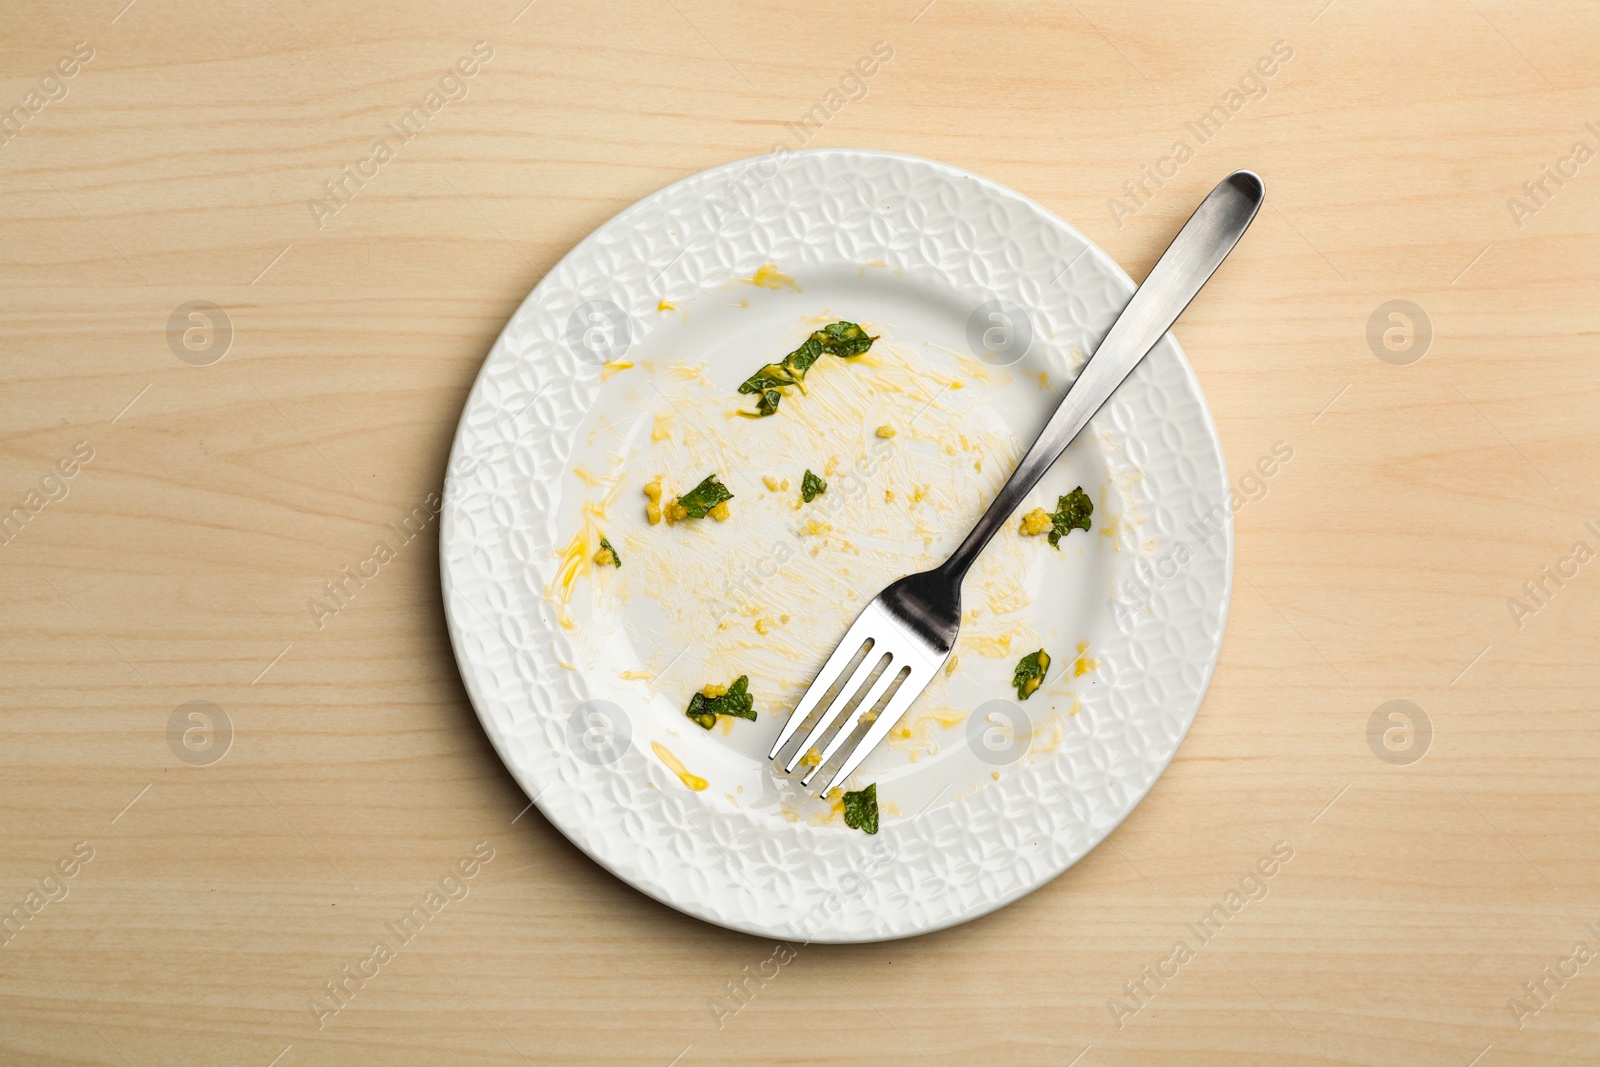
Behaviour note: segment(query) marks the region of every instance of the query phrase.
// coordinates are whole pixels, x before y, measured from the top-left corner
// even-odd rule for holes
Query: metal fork
[[[1012,475],[954,553],[940,567],[898,579],[869,602],[825,663],[787,721],[768,757],[775,760],[814,710],[822,705],[823,713],[782,766],[791,772],[848,708],[851,712],[828,742],[818,763],[801,780],[807,787],[865,720],[871,725],[831,778],[823,794],[842,784],[895,725],[951,654],[961,622],[961,583],[971,564],[1032,488],[1143,357],[1160,340],[1244,234],[1264,199],[1264,185],[1256,173],[1240,170],[1227,177],[1201,203],[1132,297]],[[899,683],[875,718],[868,716],[898,679]],[[854,665],[842,686],[839,680]]]

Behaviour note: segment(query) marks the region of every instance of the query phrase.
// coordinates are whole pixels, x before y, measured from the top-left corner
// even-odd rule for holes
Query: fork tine
[[[942,657],[932,665],[919,664],[914,657],[908,662],[912,672],[904,681],[859,743],[841,765],[822,793],[826,794],[836,787],[842,786],[848,777],[877,746],[904,714],[916,697],[920,695],[932,677],[935,669],[946,657]]]
[[[850,704],[851,698],[858,693],[874,668],[884,660],[887,651],[876,641],[831,703],[785,763],[785,771],[792,771],[806,753],[816,744],[831,725]]]
[[[905,666],[904,657],[895,658],[891,655],[889,663],[875,681],[869,691],[856,706],[852,714],[834,735],[823,752],[820,760],[802,780],[802,785],[808,785],[854,732],[862,717],[876,705],[893,681],[900,676]]]
[[[872,607],[870,603],[857,618],[816,676],[785,724],[769,754],[769,759],[776,759],[780,750],[789,742],[817,703],[824,696],[870,636],[868,632],[872,625],[869,615]]]

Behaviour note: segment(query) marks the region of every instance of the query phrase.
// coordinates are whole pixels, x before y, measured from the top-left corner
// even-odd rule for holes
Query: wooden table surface
[[[1600,8],[1573,0],[927,3],[507,0],[472,4],[18,0],[0,12],[0,362],[3,621],[0,631],[0,1060],[7,1064],[749,1064],[1571,1064],[1600,1062],[1600,726],[1594,632],[1600,623],[1600,397],[1594,376],[1600,237]],[[809,144],[885,148],[944,160],[1008,184],[1059,213],[1141,278],[1199,197],[1228,170],[1247,165],[1266,177],[1269,207],[1176,331],[1205,387],[1240,495],[1233,609],[1219,669],[1191,735],[1150,796],[1110,839],[1057,881],[999,913],[938,934],[882,945],[804,948],[765,985],[750,981],[775,946],[691,920],[615,881],[526,806],[479,730],[446,641],[432,527],[318,630],[307,602],[440,484],[467,387],[509,313],[557,258],[611,214],[681,176],[788,142],[809,113]],[[384,928],[478,848],[471,887],[335,1015],[310,1007]],[[1202,944],[1188,930],[1273,850],[1293,853],[1221,933]],[[893,53],[861,90],[844,75],[880,41]],[[404,143],[385,131],[420,102],[427,124]],[[1281,441],[1294,455],[1267,480],[1251,472]]]

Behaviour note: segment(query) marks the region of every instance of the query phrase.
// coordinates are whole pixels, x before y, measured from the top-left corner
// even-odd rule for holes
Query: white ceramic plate
[[[883,814],[875,837],[844,827],[837,805],[809,797],[763,758],[787,711],[862,604],[893,577],[937,563],[966,531],[1134,289],[1126,274],[1074,229],[1017,193],[944,164],[880,152],[820,149],[742,161],[697,174],[642,200],[597,229],[538,283],[494,345],[464,408],[447,478],[440,548],[446,612],[463,679],[485,730],[509,769],[546,817],[598,863],[655,898],[713,923],[770,937],[833,942],[879,940],[939,929],[991,911],[1044,884],[1081,858],[1123,820],[1165,769],[1193,720],[1219,654],[1230,590],[1233,533],[1222,451],[1197,382],[1174,340],[1163,339],[1051,471],[1032,499],[1045,507],[1079,484],[1095,501],[1094,528],[1051,546],[1005,530],[968,577],[957,667],[917,700],[898,735],[856,774],[856,787],[876,781]],[[740,418],[739,382],[834,319],[859,322],[880,340],[851,362],[826,355],[775,417]],[[730,520],[647,524],[643,485],[660,475],[669,500],[714,471],[734,493]],[[702,729],[683,715],[694,690],[748,674],[759,717]],[[1017,658],[1041,646],[1054,658],[1047,685],[1021,704],[1008,683]],[[829,492],[803,507],[797,493],[804,468],[827,474]],[[602,533],[622,554],[621,569],[592,564]]]

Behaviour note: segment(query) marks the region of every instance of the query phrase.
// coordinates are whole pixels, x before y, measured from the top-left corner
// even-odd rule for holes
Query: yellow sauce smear
[[[969,640],[969,647],[978,654],[990,658],[1001,658],[1009,656],[1012,634],[1008,633],[992,636],[975,636]]]
[[[751,284],[760,287],[775,290],[786,287],[797,293],[802,291],[794,278],[778,270],[775,264],[769,262],[761,265],[747,281]]]
[[[1089,672],[1098,668],[1098,660],[1085,655],[1089,647],[1087,643],[1083,643],[1078,646],[1078,656],[1074,663],[1074,677],[1080,677]]]
[[[570,603],[578,577],[593,569],[593,556],[598,547],[600,533],[599,522],[605,521],[609,505],[613,503],[623,483],[621,478],[614,475],[612,479],[599,479],[601,484],[610,484],[609,490],[600,502],[586,501],[581,506],[583,520],[578,530],[558,556],[561,561],[555,576],[545,590],[545,597],[558,604],[558,622],[564,629],[575,630],[575,622],[571,614]]]
[[[601,370],[601,375],[602,381],[607,380],[615,374],[634,367],[634,362],[619,359],[608,362],[602,365]]]
[[[576,626],[570,611],[570,600],[577,578],[592,566],[591,552],[589,548],[589,523],[585,522],[584,527],[575,534],[560,554],[561,562],[554,580],[546,591],[546,596],[558,602],[558,621],[563,628],[571,630]]]
[[[809,825],[816,826],[835,824],[842,824],[845,811],[841,790],[837,787],[823,798],[830,806],[827,812],[814,812],[807,821]]]
[[[652,748],[655,754],[667,768],[677,775],[686,787],[693,791],[704,791],[708,786],[707,780],[691,773],[682,762],[659,742],[652,741]]]
[[[1047,725],[1034,730],[1030,742],[1029,754],[1041,754],[1055,752],[1065,736],[1061,721],[1053,719]]]

